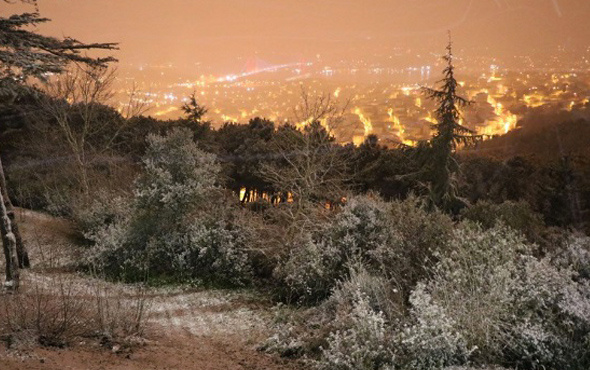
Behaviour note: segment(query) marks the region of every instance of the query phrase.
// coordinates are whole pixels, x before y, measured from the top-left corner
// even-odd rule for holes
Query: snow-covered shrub
[[[399,293],[393,288],[387,279],[370,273],[359,263],[354,263],[347,279],[339,282],[328,299],[318,306],[300,310],[281,310],[276,320],[275,335],[268,339],[262,348],[266,351],[279,353],[283,356],[309,356],[313,358],[323,358],[322,355],[329,347],[333,358],[348,355],[348,349],[340,354],[336,352],[345,349],[340,345],[351,345],[356,335],[359,339],[363,334],[359,330],[363,320],[382,320],[384,324],[383,328],[390,328],[393,322],[397,322],[403,315],[403,303]],[[383,350],[391,357],[392,336],[390,331],[383,340],[375,331],[372,335],[373,340],[371,345],[376,349],[380,344]],[[353,312],[358,311],[360,302],[367,314],[352,320]],[[330,347],[330,340],[337,341],[341,344]],[[321,360],[324,366],[336,366],[332,363]]]
[[[326,298],[334,285],[342,276],[345,262],[340,250],[324,240],[315,241],[312,235],[307,233],[299,236],[297,241],[291,247],[291,251],[286,261],[278,265],[274,272],[275,277],[280,280],[280,291],[288,302],[316,303]]]
[[[263,342],[258,348],[258,349],[267,353],[279,354],[282,357],[291,357],[295,358],[300,357],[304,354],[306,345],[303,339],[295,331],[295,327],[291,322],[275,324],[273,330],[274,334]]]
[[[382,312],[387,321],[391,323],[399,321],[404,316],[404,298],[398,288],[390,281],[384,277],[370,272],[359,262],[351,266],[347,279],[338,283],[327,301],[322,305],[322,309],[333,312],[337,315],[341,312],[348,313],[358,299],[360,293],[367,301],[372,310],[376,312]]]
[[[249,245],[254,236],[239,223],[229,220],[209,218],[192,225],[187,234],[189,240],[185,247],[178,256],[179,262],[179,267],[193,277],[198,277],[233,285],[242,285],[250,280],[252,273],[250,257],[248,253]]]
[[[400,361],[406,369],[440,369],[447,366],[466,364],[473,349],[469,347],[466,339],[458,328],[458,324],[452,315],[449,315],[441,305],[437,304],[423,283],[419,283],[410,296],[410,302],[412,306],[411,313],[413,323],[405,328],[401,334],[403,352],[403,359]]]
[[[374,250],[370,251],[370,259],[375,269],[396,283],[396,287],[402,292],[404,296],[408,297],[411,289],[418,281],[426,276],[426,272],[435,265],[438,256],[449,248],[449,241],[452,237],[453,223],[448,216],[438,211],[427,211],[419,198],[411,197],[403,201],[395,201],[388,204],[388,220],[387,229],[390,234],[388,242],[377,245]]]
[[[130,198],[106,192],[97,192],[94,196],[90,204],[80,204],[75,206],[73,210],[73,217],[80,231],[84,234],[93,232],[108,225],[119,223],[128,218],[131,205]]]
[[[553,253],[552,260],[554,265],[561,268],[569,268],[576,272],[579,278],[586,279],[590,279],[590,237],[579,235],[573,235],[565,241],[564,245]]]
[[[143,160],[143,171],[136,183],[135,192],[135,207],[139,210],[154,216],[159,222],[165,217],[180,219],[184,216],[191,213],[205,202],[215,188],[221,168],[217,162],[214,154],[207,153],[199,149],[192,139],[191,130],[178,128],[164,136],[154,135],[148,135],[148,147]]]
[[[434,270],[432,278],[425,282],[419,284],[413,293],[411,301],[413,316],[417,322],[410,332],[417,332],[406,339],[411,353],[431,353],[423,344],[413,349],[413,336],[419,336],[426,345],[433,331],[445,333],[437,336],[441,338],[442,343],[434,347],[434,362],[427,356],[425,364],[438,367],[462,364],[448,361],[467,360],[466,354],[475,349],[474,355],[483,357],[485,361],[498,358],[502,352],[504,336],[514,314],[513,307],[514,298],[510,293],[520,253],[526,252],[529,248],[516,232],[503,226],[498,226],[486,231],[475,225],[466,224],[455,230],[452,242],[452,251],[442,258]],[[456,356],[456,344],[453,340],[459,341],[464,351],[459,351],[460,356]],[[438,349],[441,345],[445,351]]]
[[[287,259],[276,268],[275,275],[286,288],[288,296],[303,303],[316,303],[327,298],[331,291],[338,281],[344,279],[349,269],[348,261],[365,258],[368,252],[375,249],[382,244],[388,244],[392,234],[388,228],[387,216],[388,206],[385,202],[364,197],[357,197],[350,200],[339,214],[328,222],[319,227],[317,232],[300,234],[290,247],[290,253]]]
[[[377,370],[391,368],[394,361],[394,352],[391,347],[393,343],[387,328],[385,317],[382,312],[373,310],[368,298],[361,292],[357,290],[352,309],[349,316],[346,329],[336,331],[331,333],[327,339],[328,347],[322,350],[322,356],[318,364],[318,369],[331,370]]]
[[[149,136],[147,153],[144,159],[144,171],[136,183],[134,194],[127,217],[122,217],[113,223],[107,223],[86,234],[95,244],[89,252],[89,261],[114,276],[128,280],[144,279],[148,277],[182,279],[189,278],[236,284],[244,283],[251,276],[247,251],[251,234],[242,224],[232,208],[226,205],[224,195],[215,187],[220,168],[213,155],[201,151],[192,140],[192,133],[185,129],[177,129],[165,136]]]
[[[587,281],[576,282],[577,274],[569,268],[556,268],[548,258],[540,260],[531,257],[523,258],[518,271],[517,279],[511,291],[514,301],[515,318],[505,340],[505,356],[509,364],[524,368],[542,368],[587,369],[590,365],[590,349],[588,342],[590,331],[590,286]]]
[[[443,249],[452,226],[450,218],[438,213],[428,213],[417,205],[417,200],[412,198],[406,201],[389,203],[376,197],[358,196],[350,199],[340,212],[314,232],[301,234],[291,245],[289,257],[275,269],[275,275],[288,291],[288,296],[301,302],[316,303],[327,298],[331,290],[339,280],[347,279],[351,261],[362,261],[370,271],[382,274],[386,277],[397,282],[400,289],[409,282],[414,282],[421,277],[436,251]]]
[[[526,244],[517,232],[501,225],[485,230],[478,226],[463,224],[455,232],[452,252],[442,258],[434,270],[431,278],[419,284],[411,296],[413,324],[404,339],[405,347],[412,361],[419,361],[430,352],[426,349],[440,337],[435,330],[459,339],[463,350],[458,354],[470,354],[461,359],[479,364],[499,364],[529,369],[554,368],[587,369],[589,349],[587,340],[590,328],[590,291],[587,284],[576,281],[576,273],[567,268],[560,268],[553,265],[549,258],[539,260],[531,255],[532,247]],[[425,368],[448,365],[448,355],[441,356],[437,345],[434,352],[438,356],[427,356]],[[451,343],[447,350],[455,348],[455,342],[446,340],[443,344]],[[431,357],[444,359],[438,364],[431,361]]]
[[[400,294],[390,283],[387,279],[370,273],[359,262],[351,267],[348,278],[338,284],[327,301],[320,306],[319,310],[324,313],[324,326],[329,328],[319,365],[320,369],[393,369],[396,339],[392,330],[392,326],[397,325],[403,315],[403,299]]]

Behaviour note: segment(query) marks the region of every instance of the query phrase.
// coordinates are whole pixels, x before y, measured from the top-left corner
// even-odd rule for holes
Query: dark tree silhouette
[[[181,108],[185,114],[187,119],[195,123],[200,124],[204,123],[202,120],[204,116],[208,111],[206,108],[198,103],[195,96],[195,91],[189,97],[189,101],[183,104]]]
[[[459,165],[455,157],[455,153],[459,145],[472,145],[480,138],[471,130],[460,124],[461,114],[459,109],[471,103],[457,94],[458,83],[454,76],[455,70],[453,62],[452,42],[449,38],[446,55],[442,58],[448,63],[443,72],[444,78],[440,81],[441,85],[440,89],[422,88],[428,98],[435,100],[439,104],[436,113],[438,123],[434,124],[435,133],[428,145],[429,153],[427,162],[424,169],[429,189],[429,198],[431,205],[455,214],[466,205],[465,201],[458,196],[457,178],[459,171]]]
[[[84,55],[83,51],[96,49],[117,50],[117,43],[98,43],[86,44],[71,38],[60,39],[41,35],[27,29],[50,20],[41,16],[37,13],[14,14],[9,17],[0,17],[0,104],[10,106],[22,91],[31,89],[27,83],[33,80],[46,81],[49,75],[62,73],[70,63],[76,63],[98,67],[102,67],[116,60],[112,57],[94,58]],[[6,263],[6,286],[17,291],[19,284],[19,267],[29,267],[28,254],[20,236],[15,220],[13,208],[9,198],[1,162],[0,163],[0,226]]]

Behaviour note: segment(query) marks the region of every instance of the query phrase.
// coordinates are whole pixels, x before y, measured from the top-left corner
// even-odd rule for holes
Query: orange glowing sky
[[[41,31],[60,36],[72,36],[83,41],[109,41],[120,42],[121,51],[116,55],[123,63],[168,63],[187,64],[198,62],[222,68],[232,65],[237,58],[256,54],[274,62],[285,62],[321,54],[327,58],[355,58],[365,56],[380,48],[397,46],[422,51],[440,51],[446,41],[446,30],[452,30],[456,42],[465,53],[500,54],[548,50],[547,56],[554,52],[558,45],[584,49],[590,42],[590,1],[586,0],[108,0],[38,0],[41,14],[52,19],[50,24],[41,26]],[[33,8],[18,4],[12,5],[2,3],[2,16]]]

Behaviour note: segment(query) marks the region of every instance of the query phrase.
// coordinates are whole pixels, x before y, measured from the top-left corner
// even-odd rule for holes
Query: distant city
[[[368,135],[376,134],[384,145],[403,143],[409,145],[430,135],[431,124],[435,122],[433,103],[426,99],[421,90],[423,86],[434,86],[441,77],[442,65],[439,55],[414,53],[410,50],[395,49],[390,54],[374,55],[370,59],[326,61],[319,55],[312,59],[273,64],[256,56],[239,60],[243,65],[241,70],[217,75],[208,68],[197,63],[187,68],[194,71],[193,76],[186,76],[187,66],[179,67],[172,63],[161,65],[123,65],[119,67],[117,100],[121,108],[126,104],[132,85],[137,91],[137,96],[150,107],[146,114],[162,119],[174,119],[183,115],[180,108],[190,94],[195,93],[199,103],[208,108],[206,118],[215,128],[227,122],[246,123],[253,117],[266,118],[279,124],[287,122],[302,127],[310,122],[298,122],[294,110],[302,101],[302,92],[307,93],[311,99],[329,95],[333,103],[343,110],[337,123],[325,118],[322,122],[340,142],[362,143]],[[489,136],[503,134],[515,128],[519,119],[530,109],[546,105],[565,110],[573,110],[589,104],[590,74],[588,70],[590,50],[571,52],[559,46],[554,58],[540,62],[530,56],[513,56],[502,61],[489,57],[461,57],[462,51],[457,52],[457,74],[461,87],[460,92],[474,103],[465,108],[463,123],[478,133]],[[414,65],[399,66],[397,58],[403,55],[404,60],[416,60]]]

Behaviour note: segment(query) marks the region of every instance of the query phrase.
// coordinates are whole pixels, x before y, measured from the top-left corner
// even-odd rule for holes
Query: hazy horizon
[[[319,57],[328,62],[369,58],[377,54],[398,53],[400,63],[406,63],[405,51],[414,59],[422,54],[443,52],[448,30],[452,31],[457,51],[468,57],[504,57],[517,54],[534,55],[539,58],[551,58],[559,46],[578,53],[587,51],[590,28],[585,24],[590,17],[590,2],[581,0],[434,0],[310,1],[275,0],[171,1],[145,0],[141,2],[126,0],[77,1],[65,0],[38,0],[40,14],[53,20],[39,27],[40,31],[57,36],[71,36],[85,42],[119,42],[121,50],[114,53],[121,65],[171,63],[179,68],[189,70],[197,62],[216,73],[225,73],[239,68],[244,59],[256,56],[273,63],[295,62]],[[19,11],[34,11],[34,6],[6,4],[2,15],[9,15]]]

